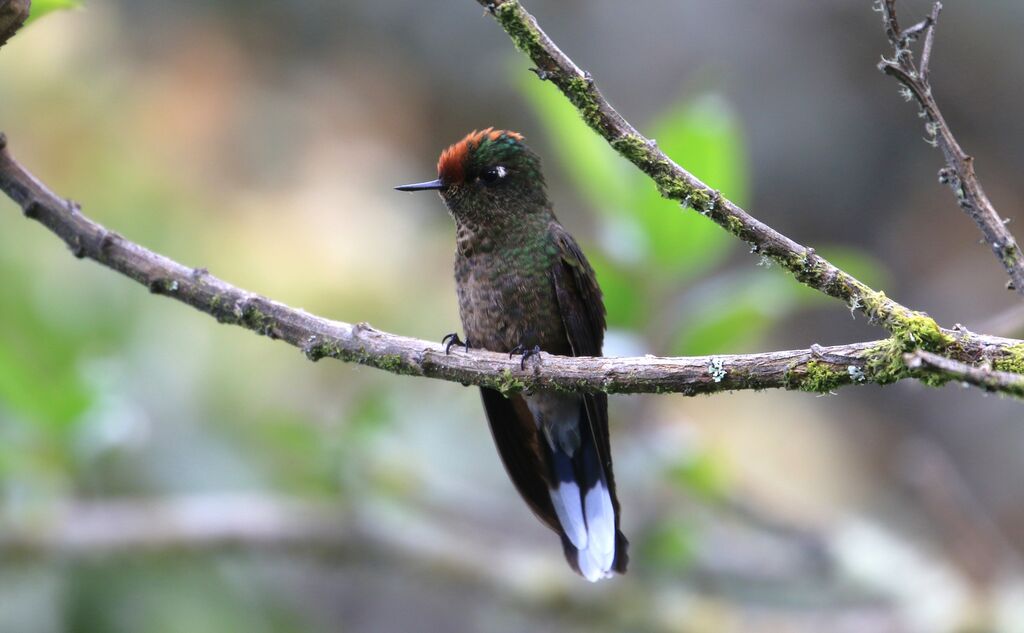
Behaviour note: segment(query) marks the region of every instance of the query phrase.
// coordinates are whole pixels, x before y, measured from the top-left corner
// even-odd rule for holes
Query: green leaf
[[[42,16],[57,10],[64,10],[78,8],[82,4],[81,0],[33,0],[31,5],[30,14],[26,24],[30,23]]]
[[[653,135],[661,149],[676,162],[738,204],[743,205],[748,195],[748,177],[742,131],[735,115],[723,98],[713,95],[706,95],[674,107],[652,126]],[[662,198],[652,182],[637,173],[636,178],[644,180],[633,199],[632,210],[639,217],[649,241],[650,256],[655,264],[669,272],[676,280],[694,277],[720,263],[728,253],[731,237],[714,223],[694,212],[681,209],[678,203]]]

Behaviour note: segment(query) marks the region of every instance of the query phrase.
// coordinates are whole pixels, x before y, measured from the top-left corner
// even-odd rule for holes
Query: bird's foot
[[[525,370],[525,366],[527,359],[536,356],[539,363],[540,360],[541,349],[538,344],[531,348],[525,348],[522,344],[518,345],[509,352],[509,357],[510,359],[517,354],[521,354],[521,370]]]
[[[453,332],[444,336],[441,341],[441,343],[445,348],[445,352],[448,356],[452,347],[462,347],[468,352],[471,346],[469,341],[462,341],[458,334]]]

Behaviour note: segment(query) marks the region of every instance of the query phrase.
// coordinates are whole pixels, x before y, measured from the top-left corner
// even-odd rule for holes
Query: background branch
[[[945,157],[946,165],[939,173],[939,182],[949,185],[955,194],[958,204],[978,226],[985,241],[1002,264],[1011,278],[1011,285],[1019,294],[1024,295],[1024,254],[984,191],[974,169],[974,158],[966,153],[958,143],[942,114],[934,97],[929,78],[929,67],[936,26],[942,7],[941,3],[936,2],[930,16],[916,25],[904,30],[900,29],[896,9],[896,0],[883,0],[880,4],[886,33],[894,52],[892,60],[883,58],[878,67],[882,72],[897,79],[902,85],[906,99],[916,101],[921,109],[929,142],[938,147]],[[916,63],[910,44],[924,34],[920,64]]]
[[[190,268],[132,242],[85,217],[76,204],[55,195],[11,156],[4,136],[0,135],[0,188],[20,206],[27,217],[35,219],[63,239],[77,258],[87,257],[132,278],[153,292],[176,299],[226,323],[240,326],[298,347],[313,361],[328,357],[362,364],[400,374],[415,375],[495,388],[505,392],[534,388],[617,393],[681,393],[689,395],[735,390],[780,388],[827,392],[844,385],[872,382],[887,383],[913,376],[896,354],[903,352],[902,343],[893,339],[811,349],[754,354],[665,358],[652,357],[624,358],[559,357],[543,354],[540,363],[521,367],[519,360],[500,354],[482,351],[445,353],[439,344],[383,332],[364,324],[351,324],[322,318],[230,285],[200,268]],[[1024,364],[1024,341],[977,335],[966,331],[940,331],[940,335],[956,342],[952,351],[963,362],[989,361],[1012,369]]]

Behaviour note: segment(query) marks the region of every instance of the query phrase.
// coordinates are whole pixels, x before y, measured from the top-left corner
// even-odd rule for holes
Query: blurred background
[[[332,362],[310,363],[297,350],[218,323],[89,262],[81,262],[6,199],[0,200],[0,632],[525,631],[1024,631],[1024,410],[1015,402],[952,385],[936,391],[914,383],[846,389],[828,397],[783,392],[611,398],[612,444],[632,561],[629,575],[591,586],[567,570],[556,539],[533,518],[502,472],[474,389]],[[459,326],[452,278],[453,224],[436,196],[396,194],[393,185],[432,178],[439,151],[472,129],[494,125],[522,131],[543,158],[555,208],[596,266],[609,309],[608,355],[750,352],[877,339],[883,334],[845,306],[807,290],[696,214],[660,200],[653,186],[589,132],[475,1],[89,0],[84,9],[47,15],[0,50],[0,124],[16,157],[57,192],[79,201],[88,215],[132,240],[253,291],[325,316],[435,341]],[[1024,337],[1024,312],[998,264],[936,176],[942,157],[927,145],[916,111],[874,67],[887,46],[871,1],[531,1],[527,7],[624,115],[680,162],[762,220],[941,323],[993,334]],[[1020,220],[1024,163],[1024,60],[1016,39],[1024,27],[1024,3],[991,0],[948,3],[938,35],[932,80],[942,106],[1002,216]],[[900,2],[907,25],[929,11],[923,0]]]

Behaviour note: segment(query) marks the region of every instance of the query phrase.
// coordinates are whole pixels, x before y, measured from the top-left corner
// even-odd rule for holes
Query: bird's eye
[[[493,184],[504,178],[508,172],[504,166],[497,166],[486,169],[480,176],[479,179],[485,184]]]

